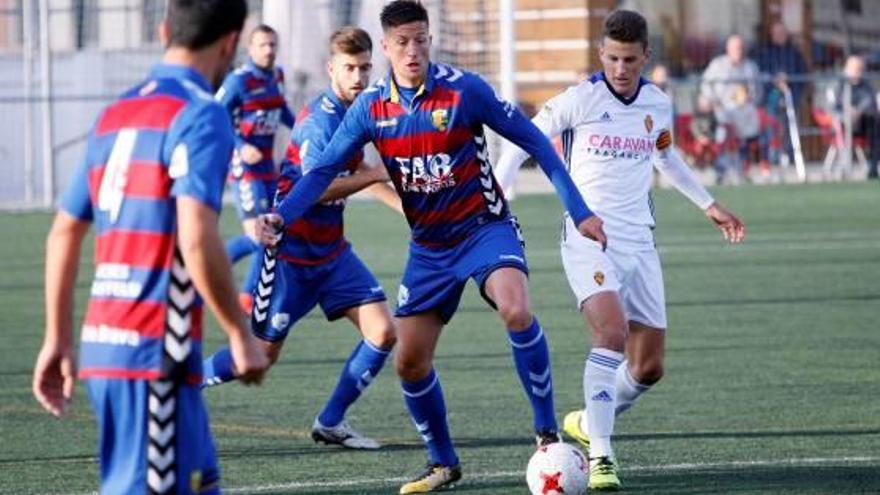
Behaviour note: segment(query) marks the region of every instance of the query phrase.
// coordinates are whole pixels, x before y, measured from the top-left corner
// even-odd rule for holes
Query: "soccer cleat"
[[[564,418],[563,423],[563,431],[578,442],[588,451],[589,451],[590,442],[587,433],[582,429],[581,425],[584,418],[585,410],[577,410],[568,413]]]
[[[459,465],[451,466],[445,466],[438,464],[429,464],[426,469],[422,474],[403,485],[400,489],[399,494],[426,493],[436,491],[446,488],[451,488],[455,482],[461,479],[462,473]]]
[[[596,491],[618,491],[621,487],[621,483],[617,475],[617,465],[615,461],[608,457],[604,456],[599,458],[590,459],[589,488]]]
[[[551,444],[560,442],[562,441],[561,437],[558,432],[552,431],[541,431],[536,434],[536,445],[540,450],[540,448]]]
[[[311,434],[313,440],[317,443],[321,442],[329,445],[334,444],[350,449],[369,450],[376,450],[382,446],[376,441],[363,435],[351,427],[347,421],[343,420],[339,425],[332,427],[327,427],[321,424],[316,417]]]

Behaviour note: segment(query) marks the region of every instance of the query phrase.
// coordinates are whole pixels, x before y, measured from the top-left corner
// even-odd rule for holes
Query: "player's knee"
[[[664,374],[664,367],[662,361],[656,360],[652,360],[644,363],[630,363],[630,371],[634,379],[639,383],[645,385],[652,385],[660,381]]]
[[[394,328],[392,323],[388,322],[380,327],[365,331],[365,339],[374,347],[385,350],[390,350],[396,343],[396,337]]]
[[[398,353],[395,357],[395,368],[398,375],[402,380],[409,382],[415,382],[424,378],[430,373],[431,367],[430,361],[422,359],[418,356],[407,356],[402,353]]]
[[[533,322],[533,317],[528,304],[524,301],[506,301],[498,303],[498,311],[499,315],[504,322],[507,328],[514,330],[522,330],[528,327]]]

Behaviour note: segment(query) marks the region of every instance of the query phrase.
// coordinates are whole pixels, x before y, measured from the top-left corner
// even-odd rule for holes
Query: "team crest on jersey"
[[[649,113],[645,118],[644,122],[647,133],[651,133],[653,129],[653,120]]]
[[[432,124],[437,130],[441,131],[445,131],[449,122],[448,109],[438,109],[431,112],[431,118]]]
[[[603,272],[599,271],[595,271],[593,275],[594,280],[598,286],[602,286],[603,285],[605,280],[605,276]]]

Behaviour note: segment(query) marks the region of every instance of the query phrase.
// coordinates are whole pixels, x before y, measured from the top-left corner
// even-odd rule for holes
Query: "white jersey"
[[[571,176],[588,205],[604,222],[604,228],[611,241],[653,245],[654,216],[650,193],[653,176],[654,153],[671,145],[672,108],[670,98],[656,86],[642,79],[635,95],[627,100],[615,92],[605,80],[603,73],[599,73],[548,101],[533,121],[547,137],[562,135],[563,149]]]

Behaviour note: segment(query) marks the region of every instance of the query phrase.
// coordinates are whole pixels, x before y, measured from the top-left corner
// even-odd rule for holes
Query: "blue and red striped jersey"
[[[407,91],[399,88],[390,74],[375,83],[357,98],[321,156],[307,155],[303,164],[311,169],[277,208],[287,224],[301,216],[320,196],[335,176],[364,144],[371,141],[375,144],[402,200],[414,241],[425,246],[454,246],[484,224],[505,219],[510,215],[506,200],[492,173],[484,132],[485,124],[535,156],[555,187],[565,206],[577,223],[591,216],[590,212],[547,138],[511,104],[498,97],[489,85],[478,75],[440,64],[431,64],[425,82],[407,99]]]
[[[95,274],[81,334],[80,375],[86,377],[153,379],[181,373],[195,383],[201,378],[202,305],[177,250],[176,197],[193,197],[220,213],[222,192],[234,141],[231,122],[224,108],[214,101],[209,83],[200,75],[188,67],[161,64],[154,67],[148,78],[103,110],[88,137],[85,158],[61,200],[60,208],[80,220],[92,222],[95,228]]]
[[[272,158],[273,141],[280,123],[291,129],[294,125],[294,117],[285,100],[284,91],[284,73],[278,65],[270,69],[262,69],[249,60],[228,75],[216,95],[217,100],[226,108],[233,120],[236,138],[236,149],[247,143],[254,146],[262,152],[263,160],[256,164],[248,165],[244,171],[245,177],[254,180],[274,179],[276,174]]]
[[[334,92],[330,87],[314,99],[298,113],[281,168],[281,176],[279,180],[277,202],[285,196],[309,169],[308,161],[304,159],[305,155],[319,157],[342,121],[347,108]],[[318,265],[328,262],[343,252],[348,245],[343,233],[343,213],[346,202],[345,198],[316,204],[308,209],[301,218],[286,226],[285,235],[278,249],[278,256],[290,262],[303,265]],[[343,176],[351,174],[363,159],[363,151],[358,151],[338,176]]]

